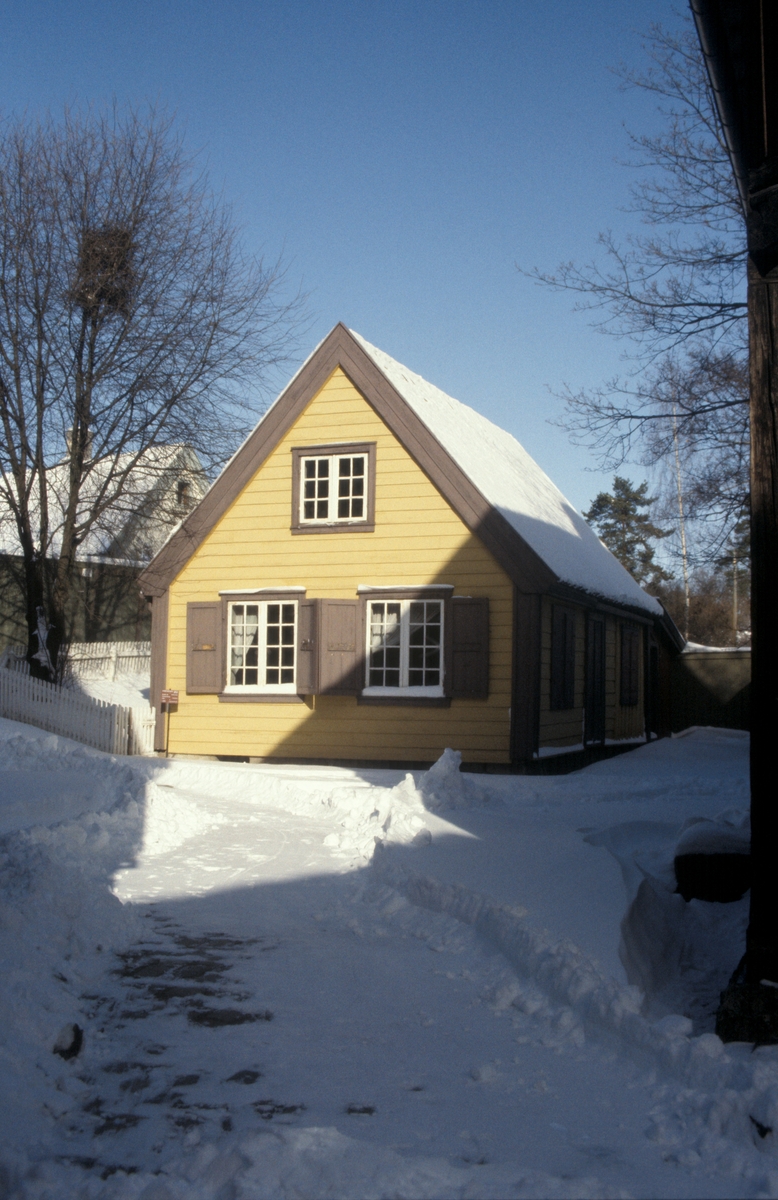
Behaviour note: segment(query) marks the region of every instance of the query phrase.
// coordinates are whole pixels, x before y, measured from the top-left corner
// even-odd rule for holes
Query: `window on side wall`
[[[556,711],[570,710],[574,707],[575,699],[576,620],[574,611],[559,605],[552,605],[550,680],[550,709]]]
[[[634,707],[638,705],[639,699],[639,691],[640,631],[635,625],[627,624],[621,624],[620,703],[622,707]]]
[[[228,643],[226,692],[296,693],[296,647],[297,601],[267,601],[230,603],[228,607]]]
[[[444,604],[442,600],[397,599],[371,600],[367,604],[367,622],[366,672],[364,696],[385,696],[398,695],[440,697],[444,696]]]
[[[372,531],[374,526],[375,466],[375,442],[293,448],[292,532],[300,533],[354,531]]]

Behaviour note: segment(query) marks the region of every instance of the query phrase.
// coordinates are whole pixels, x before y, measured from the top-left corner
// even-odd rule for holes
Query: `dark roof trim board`
[[[663,605],[661,615],[647,614],[645,610],[629,604],[617,604],[569,584],[559,582],[551,585],[548,590],[550,596],[596,611],[624,618],[628,617],[639,623],[650,626],[663,632],[676,650],[682,650],[686,644],[685,639]]]
[[[312,398],[338,366],[337,358],[327,346],[329,337],[303,366],[214,482],[203,499],[162,548],[139,578],[140,589],[146,596],[156,596],[164,593],[176,576],[248,483]]]
[[[742,45],[743,33],[742,28],[732,28],[742,24],[743,16],[739,5],[722,6],[710,0],[690,0],[690,6],[705,60],[714,98],[745,217],[749,216],[749,181],[743,146],[742,116],[736,100],[738,86],[733,74],[733,63],[727,44],[735,31],[738,45]]]
[[[667,611],[663,606],[663,612],[657,623],[657,627],[663,631],[677,650],[681,652],[686,644],[686,640]]]
[[[655,615],[633,605],[603,598],[573,585],[561,582],[553,583],[547,590],[550,597],[576,604],[582,607],[623,617],[632,616],[638,621],[645,624],[653,625],[657,619]]]
[[[202,501],[167,542],[140,577],[140,587],[145,596],[160,596],[174,579],[334,371],[340,367],[425,473],[466,525],[483,542],[512,581],[525,593],[545,592],[558,579],[539,556],[485,498],[418,417],[344,325],[340,322],[309,358],[220,475]]]

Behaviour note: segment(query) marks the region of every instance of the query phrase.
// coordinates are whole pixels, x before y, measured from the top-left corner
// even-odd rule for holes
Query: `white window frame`
[[[245,599],[228,602],[227,625],[226,681],[224,689],[225,694],[247,695],[254,694],[297,694],[297,684],[298,602],[296,598],[274,598],[267,599]],[[267,640],[268,608],[275,605],[284,606],[292,605],[294,609],[293,654],[293,681],[289,683],[270,684],[260,682],[256,684],[234,684],[230,682],[232,667],[232,648],[233,610],[237,607],[245,608],[256,606],[258,610],[258,675],[262,675],[268,668],[266,657],[268,646]],[[279,643],[279,649],[283,648]]]
[[[405,598],[386,596],[367,596],[366,616],[365,684],[362,695],[368,697],[415,697],[444,698],[445,668],[445,636],[446,606],[443,598],[427,599],[423,597]],[[408,685],[410,645],[410,610],[413,603],[434,603],[440,606],[439,684],[430,686]],[[372,604],[400,604],[400,686],[371,686],[369,682],[370,672]]]
[[[301,527],[319,526],[365,524],[368,519],[368,506],[370,481],[369,477],[370,467],[368,450],[352,450],[327,454],[307,453],[299,457],[299,507],[298,520]],[[337,515],[337,504],[339,497],[335,494],[340,476],[339,471],[340,460],[362,458],[364,462],[363,491],[363,513],[358,516],[341,517]],[[329,474],[330,494],[328,498],[328,517],[306,517],[304,513],[306,476],[305,471],[305,463],[313,461],[317,463],[324,460],[329,462]],[[330,510],[333,504],[336,509],[333,515]]]

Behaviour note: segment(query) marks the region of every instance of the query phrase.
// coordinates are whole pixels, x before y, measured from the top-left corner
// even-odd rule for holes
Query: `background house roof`
[[[200,460],[192,448],[184,444],[168,444],[148,448],[137,457],[130,452],[90,462],[81,491],[78,517],[82,519],[114,492],[117,480],[127,473],[121,496],[113,500],[98,517],[78,546],[77,557],[80,561],[120,562],[135,565],[148,562],[166,541],[170,533],[207,491],[208,483]],[[55,557],[59,554],[69,482],[69,463],[63,461],[48,468],[45,473],[49,519],[49,542],[46,548],[47,556]],[[0,554],[21,555],[16,523],[10,510],[0,500]],[[181,479],[187,482],[186,503],[176,504],[176,486]],[[39,505],[39,491],[37,481],[32,490],[31,506],[36,519]]]
[[[638,607],[658,617],[663,612],[660,602],[647,594],[602,542],[552,481],[514,437],[465,404],[453,398],[372,345],[352,329],[351,334],[390,383],[487,500],[563,582],[603,598]]]

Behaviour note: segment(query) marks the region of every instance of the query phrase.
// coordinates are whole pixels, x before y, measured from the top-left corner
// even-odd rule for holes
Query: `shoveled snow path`
[[[461,776],[446,757],[417,784],[394,773],[117,760],[1,722],[9,830],[17,813],[27,831],[4,839],[0,904],[3,1014],[11,1037],[0,1053],[6,1097],[19,1093],[1,1131],[0,1191],[23,1200],[171,1200],[350,1197],[778,1196],[772,1134],[762,1141],[751,1118],[776,1126],[777,1050],[727,1047],[677,1016],[657,1025],[640,1012],[640,996],[610,969],[627,894],[618,890],[618,857],[628,890],[639,860],[660,867],[640,816],[666,837],[687,815],[712,813],[743,797],[745,749],[718,735],[654,747],[565,779],[483,780]],[[84,1048],[67,1064],[50,1054],[55,1034],[68,1018],[85,1026]],[[612,857],[580,831],[608,827]],[[105,892],[103,864],[109,865],[123,908]],[[592,902],[588,920],[569,906],[587,894]]]
[[[430,1159],[425,1195],[617,1195],[696,1196],[701,1177],[664,1160],[645,1134],[656,1095],[640,1067],[586,1041],[568,1012],[528,989],[524,1013],[509,1005],[514,996],[505,962],[454,919],[421,911],[375,881],[369,869],[349,870],[324,844],[333,822],[254,805],[236,796],[211,802],[212,827],[165,854],[152,855],[116,878],[119,898],[143,905],[150,933],[128,964],[142,973],[118,980],[94,1005],[105,1035],[89,1053],[93,1115],[81,1119],[101,1168],[161,1170],[170,1187],[180,1172],[180,1154],[195,1163],[198,1145],[213,1143],[224,1158],[253,1132],[321,1130],[353,1139],[367,1162],[383,1147],[417,1163]],[[223,965],[207,985],[213,994],[160,998],[163,986],[187,987],[186,963],[210,953]],[[191,1002],[216,1010],[274,1014],[272,1020],[215,1028],[193,1024]],[[139,1177],[113,1177],[116,1194],[138,1195]],[[705,1179],[706,1195],[733,1195],[730,1181]],[[168,966],[164,974],[144,975],[144,961]],[[259,1073],[251,1082],[228,1081],[242,1072]]]

